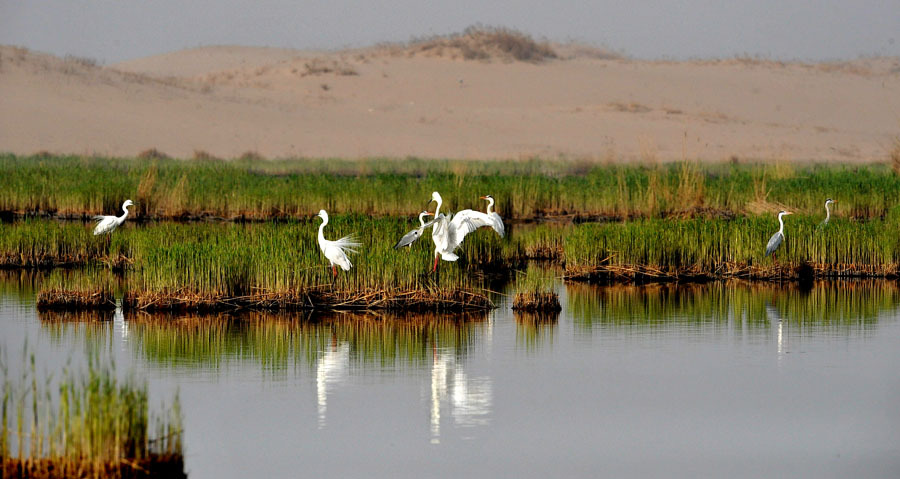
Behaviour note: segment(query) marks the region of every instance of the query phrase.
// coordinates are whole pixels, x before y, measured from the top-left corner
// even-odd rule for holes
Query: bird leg
[[[438,266],[439,256],[437,255],[435,255],[434,263],[433,268],[431,272],[433,273],[436,272]]]
[[[332,266],[333,277],[335,277],[336,279],[337,275],[336,268],[334,264],[330,265]]]

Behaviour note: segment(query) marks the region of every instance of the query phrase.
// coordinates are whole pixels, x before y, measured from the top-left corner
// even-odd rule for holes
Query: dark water
[[[647,477],[900,477],[900,288],[896,282],[823,283],[810,289],[756,284],[626,287],[560,286],[562,314],[552,317],[516,316],[503,298],[497,310],[486,315],[422,316],[335,315],[327,316],[253,314],[209,316],[38,315],[28,280],[6,281],[0,296],[0,338],[8,357],[18,357],[26,340],[38,356],[39,370],[58,371],[66,361],[92,351],[115,358],[119,369],[132,370],[149,381],[152,407],[179,390],[185,417],[186,466],[191,478],[324,476],[329,477]]]

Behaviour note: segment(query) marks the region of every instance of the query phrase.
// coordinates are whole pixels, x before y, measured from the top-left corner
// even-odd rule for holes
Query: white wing
[[[491,226],[499,235],[502,239],[505,235],[505,226],[501,218],[498,213],[494,212],[488,215],[491,221]]]
[[[459,212],[455,215],[451,221],[451,231],[455,232],[455,239],[456,245],[461,244],[465,236],[481,227],[489,226],[494,227],[493,221],[491,217],[483,212],[467,209]]]
[[[97,235],[106,234],[112,232],[118,225],[117,217],[113,216],[95,216],[93,220],[100,220],[96,226],[93,231],[93,235]]]

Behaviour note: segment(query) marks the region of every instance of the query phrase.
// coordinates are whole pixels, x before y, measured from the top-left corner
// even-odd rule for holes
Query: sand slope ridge
[[[234,157],[250,150],[266,157],[354,157],[515,158],[535,155],[649,160],[763,158],[869,161],[883,161],[900,129],[900,59],[891,58],[822,64],[782,63],[750,59],[680,62],[633,61],[578,46],[552,46],[553,55],[522,59],[487,49],[488,54],[468,54],[454,45],[426,48],[414,44],[332,52],[226,46],[197,48],[105,66],[80,58],[61,58],[6,46],[0,47],[0,150],[30,155],[36,151],[131,156],[152,146],[172,156],[189,157],[201,150],[220,157]]]

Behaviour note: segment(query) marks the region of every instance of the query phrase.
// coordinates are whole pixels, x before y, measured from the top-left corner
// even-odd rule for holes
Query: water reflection
[[[325,427],[326,423],[327,401],[328,390],[329,384],[336,385],[346,380],[350,362],[350,348],[349,343],[336,344],[336,339],[332,338],[333,342],[331,348],[327,349],[319,360],[316,369],[316,380],[318,415],[318,424],[320,429]]]
[[[559,312],[536,313],[522,312],[513,312],[516,324],[516,346],[530,352],[536,352],[547,346],[552,346],[559,316]]]
[[[581,332],[587,333],[596,328],[614,325],[644,328],[667,327],[675,323],[684,324],[688,323],[701,324],[713,327],[730,322],[745,323],[748,329],[773,328],[784,322],[805,326],[808,330],[864,331],[874,326],[879,316],[896,310],[900,304],[900,289],[896,282],[871,280],[825,281],[804,287],[796,284],[780,284],[736,281],[705,284],[665,284],[600,286],[585,284],[571,284],[567,286],[567,309]]]
[[[432,444],[440,444],[442,409],[447,408],[455,426],[460,427],[483,426],[489,424],[493,397],[492,382],[490,376],[481,376],[470,378],[460,356],[456,355],[452,349],[435,350],[431,374],[430,423]]]

